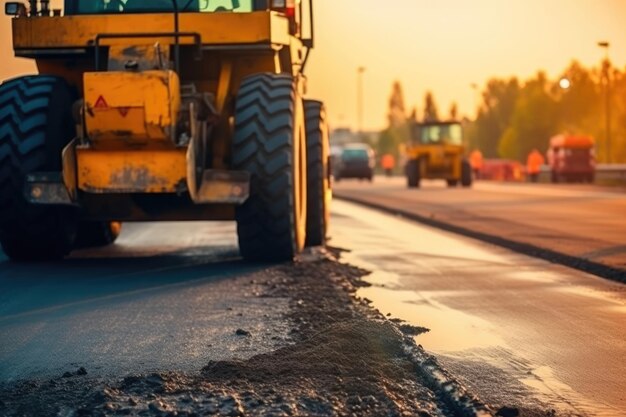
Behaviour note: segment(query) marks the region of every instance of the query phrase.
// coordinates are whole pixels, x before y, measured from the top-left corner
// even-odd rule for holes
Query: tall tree
[[[566,89],[561,88],[558,83],[555,83],[552,89],[553,94],[559,103],[558,110],[558,115],[561,122],[561,129],[576,133],[581,133],[578,128],[583,128],[583,125],[593,124],[602,112],[602,92],[599,84],[600,80],[595,80],[592,72],[583,67],[579,62],[573,61],[570,65],[563,73],[560,77],[569,80],[570,87]]]
[[[425,94],[424,105],[424,113],[423,118],[424,122],[434,122],[439,120],[437,106],[434,99],[433,94],[429,91]]]
[[[612,123],[612,144],[611,148],[612,152],[611,161],[617,163],[626,163],[626,70],[624,71],[614,71],[611,78],[611,88],[612,92],[611,97],[611,105],[613,110]]]
[[[487,84],[482,94],[482,102],[478,112],[477,118],[471,129],[467,130],[470,147],[480,149],[485,157],[490,158],[494,158],[498,156],[498,150],[499,142],[505,131],[509,127],[518,96],[521,88],[516,78],[512,78],[508,80],[496,79],[491,79]]]
[[[458,107],[456,102],[453,102],[451,105],[449,112],[449,117],[451,121],[456,121],[458,117]]]
[[[536,148],[542,152],[547,150],[549,138],[559,131],[558,107],[557,102],[549,92],[549,84],[545,73],[539,72],[534,79],[529,80],[521,91],[514,109],[510,124],[503,134],[498,147],[500,156],[524,161],[530,151]]]
[[[399,150],[402,144],[406,143],[409,139],[409,134],[410,130],[409,126],[410,122],[406,115],[406,111],[402,86],[399,81],[395,81],[392,86],[392,90],[388,102],[388,110],[387,114],[388,120],[388,127],[380,133],[376,151],[381,155],[386,153],[390,153],[399,157]]]
[[[388,121],[389,127],[399,127],[406,123],[407,118],[406,113],[403,90],[401,85],[399,81],[395,81],[392,86],[392,91],[389,100]]]
[[[404,94],[402,90],[402,84],[398,81],[394,81],[391,87],[391,93],[389,97],[387,115],[388,126],[378,136],[378,142],[376,148],[377,154],[382,155],[389,153],[397,157],[399,156],[401,146],[409,140],[409,132],[410,118],[407,117],[404,101]]]

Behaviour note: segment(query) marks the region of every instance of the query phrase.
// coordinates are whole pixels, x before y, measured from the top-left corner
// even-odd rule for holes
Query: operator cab
[[[88,14],[142,13],[170,13],[174,11],[174,7],[173,0],[65,0],[65,11],[66,15]],[[266,10],[270,7],[268,0],[177,0],[177,5],[180,12],[232,12],[243,13]],[[284,6],[283,9],[289,9],[289,5],[284,1],[272,3],[280,3]],[[271,7],[277,10],[282,9],[279,7]]]
[[[463,145],[463,130],[461,124],[457,122],[426,122],[424,123],[416,123],[413,128],[412,138],[414,144],[425,145]]]

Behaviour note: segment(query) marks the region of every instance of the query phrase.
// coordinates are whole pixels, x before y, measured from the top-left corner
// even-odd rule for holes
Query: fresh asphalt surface
[[[372,286],[360,291],[383,312],[432,330],[416,339],[487,402],[509,396],[538,398],[556,409],[608,416],[626,415],[626,398],[622,388],[626,373],[626,287],[569,269],[339,201],[334,202],[331,246],[350,249],[343,259],[372,270]],[[254,286],[245,275],[257,269],[238,260],[233,223],[201,223],[128,224],[117,244],[109,248],[78,252],[61,264],[13,265],[0,255],[0,382],[36,377],[52,377],[84,366],[91,375],[115,376],[158,370],[198,370],[210,360],[249,357],[283,345],[289,327],[282,317],[288,300],[254,298]],[[238,327],[252,332],[253,338],[239,338],[233,334]]]
[[[234,223],[151,223],[147,224],[126,224],[117,244],[108,248],[77,252],[60,264],[20,265],[0,260],[0,382],[35,377],[55,377],[84,366],[92,376],[113,376],[165,370],[198,371],[211,360],[242,359],[275,349],[290,329],[282,317],[289,300],[259,298],[254,295],[255,288],[245,274],[260,269],[242,262],[238,257]],[[234,333],[240,328],[253,333],[250,338],[239,337]]]
[[[355,181],[342,181],[334,187],[336,195],[391,208],[397,211],[409,213],[437,222],[478,233],[495,236],[572,256],[625,271],[622,281],[626,282],[626,197],[626,187],[603,187],[586,184],[555,184],[503,183],[479,181],[470,188],[447,188],[443,181],[423,181],[421,189],[408,189],[404,177],[376,177],[373,184]]]

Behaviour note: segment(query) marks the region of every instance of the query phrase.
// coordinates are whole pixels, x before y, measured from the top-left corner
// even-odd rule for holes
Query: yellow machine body
[[[420,166],[420,178],[429,179],[461,180],[461,164],[465,150],[463,146],[442,144],[443,145],[412,145],[407,147],[407,157],[410,159],[418,159],[423,162]]]
[[[72,199],[82,192],[84,213],[97,212],[97,218],[107,217],[101,207],[113,202],[128,205],[125,216],[120,216],[120,210],[111,210],[111,220],[142,220],[159,218],[160,199],[155,200],[149,213],[135,203],[135,195],[186,195],[195,204],[240,204],[248,193],[247,176],[229,170],[233,100],[244,76],[261,72],[288,73],[295,77],[300,91],[304,92],[305,86],[301,71],[305,61],[304,46],[301,36],[295,36],[290,20],[285,14],[270,9],[245,13],[179,13],[178,43],[180,68],[176,73],[174,58],[176,42],[173,13],[134,13],[23,17],[13,18],[13,42],[16,56],[35,59],[40,73],[62,77],[79,92],[77,136],[63,151],[63,181]],[[202,144],[175,136],[183,116],[196,112],[202,100],[211,102],[210,110],[220,117],[211,127],[211,141]],[[162,207],[168,219],[224,219],[225,213],[233,213],[232,209],[201,209],[181,205],[177,208]],[[187,85],[194,85],[187,96],[195,96],[194,102],[182,96]],[[206,155],[211,155],[204,164],[197,162]],[[198,129],[191,120],[189,130]]]
[[[39,74],[22,76],[0,83],[0,98],[8,116],[0,120],[0,146],[14,163],[0,172],[0,184],[19,184],[0,195],[4,215],[0,220],[0,247],[13,260],[37,260],[60,259],[79,247],[109,245],[116,240],[121,222],[148,221],[236,220],[240,255],[248,261],[290,261],[306,247],[323,246],[327,238],[330,190],[328,127],[325,107],[322,101],[306,98],[304,69],[314,42],[313,0],[234,0],[230,1],[178,0],[62,0],[63,9],[50,10],[48,0],[29,0],[27,5],[9,1],[4,13],[11,15],[15,56],[35,60]],[[37,206],[37,210],[24,210],[24,204]]]
[[[84,119],[84,133],[89,139],[89,144],[76,146],[76,164],[78,187],[82,191],[96,193],[173,193],[182,189],[187,177],[187,150],[174,145],[173,137],[181,103],[179,79],[175,72],[151,70],[140,72],[86,72],[83,77],[84,98],[82,112]],[[73,168],[65,166],[65,170]]]
[[[173,193],[185,189],[187,174],[186,149],[141,149],[137,150],[127,149],[111,149],[99,150],[77,147],[76,152],[77,157],[78,189],[93,193]]]
[[[176,72],[167,71],[120,72],[88,72],[83,75],[85,133],[94,147],[110,145],[118,140],[126,144],[148,144],[158,141],[172,143],[180,106],[180,84]]]

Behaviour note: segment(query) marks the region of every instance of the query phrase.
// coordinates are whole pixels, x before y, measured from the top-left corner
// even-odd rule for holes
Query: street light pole
[[[365,71],[365,67],[359,67],[357,70],[357,111],[358,127],[357,125],[359,139],[361,138],[363,130],[363,111],[364,103],[363,105],[364,100],[363,93],[363,74]]]
[[[606,159],[607,163],[611,163],[611,120],[610,97],[610,64],[608,51],[610,43],[606,41],[598,42],[598,46],[605,50],[605,59],[603,63],[604,92],[605,104],[605,141]]]

